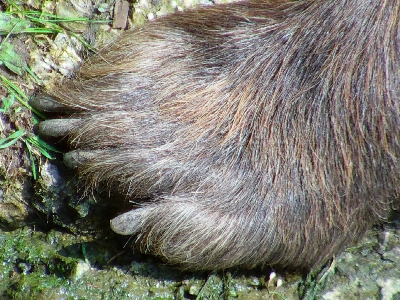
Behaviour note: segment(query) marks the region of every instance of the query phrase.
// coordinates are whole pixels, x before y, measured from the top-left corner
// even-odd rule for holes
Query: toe
[[[133,234],[138,233],[141,227],[141,220],[143,219],[143,215],[146,209],[142,208],[137,208],[139,209],[132,210],[121,215],[111,220],[110,223],[111,229],[118,234],[125,235],[129,235]]]
[[[67,108],[67,107],[59,102],[55,99],[50,96],[44,95],[39,95],[30,100],[30,105],[35,109],[42,112],[65,112]]]
[[[84,165],[89,161],[97,157],[98,155],[97,151],[89,151],[76,150],[68,152],[64,156],[64,164],[68,167],[72,169],[78,168]]]
[[[66,136],[75,128],[80,124],[81,120],[79,119],[52,119],[44,121],[43,121],[38,124],[37,129],[39,135],[45,138],[61,138]]]

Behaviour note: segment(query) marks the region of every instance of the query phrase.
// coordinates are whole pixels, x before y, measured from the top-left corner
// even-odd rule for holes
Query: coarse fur
[[[400,0],[358,0],[272,1],[253,0],[201,8],[167,16],[138,29],[125,32],[119,40],[92,57],[83,65],[75,80],[65,82],[50,94],[62,109],[73,112],[71,119],[62,123],[60,132],[68,133],[70,143],[77,151],[67,154],[67,163],[78,162],[80,176],[90,185],[106,183],[117,188],[141,206],[112,220],[112,229],[123,234],[134,234],[141,249],[163,257],[170,263],[193,269],[221,269],[236,266],[249,267],[267,265],[302,270],[320,265],[351,242],[357,241],[371,225],[386,217],[400,190],[400,152],[399,137],[400,113]],[[55,127],[53,120],[44,122],[41,130],[44,135]],[[152,200],[139,202],[146,197]]]

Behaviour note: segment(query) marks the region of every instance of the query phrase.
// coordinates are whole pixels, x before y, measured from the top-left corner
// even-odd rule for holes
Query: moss
[[[0,299],[63,299],[67,297],[71,299],[101,299],[105,298],[120,299],[125,299],[133,297],[139,299],[173,299],[175,288],[175,281],[161,281],[151,276],[138,275],[136,278],[128,274],[129,268],[124,271],[111,266],[102,270],[89,263],[106,264],[106,260],[100,258],[101,247],[87,237],[81,237],[53,230],[48,233],[35,231],[29,228],[25,228],[7,232],[0,232],[0,260],[4,262],[0,267]],[[138,268],[142,274],[152,272],[149,263],[136,264],[133,269]]]

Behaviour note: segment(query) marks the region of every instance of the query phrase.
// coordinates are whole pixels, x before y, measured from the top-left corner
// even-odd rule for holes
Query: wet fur
[[[400,109],[400,0],[299,1],[253,1],[207,7],[167,16],[134,31],[128,31],[116,42],[88,60],[82,67],[76,80],[64,83],[51,94],[79,119],[68,133],[72,147],[80,150],[84,159],[78,173],[89,184],[105,183],[116,187],[132,199],[150,197],[151,201],[141,203],[140,207],[114,220],[112,226],[117,232],[136,235],[138,244],[143,251],[162,256],[170,263],[193,269],[220,269],[235,266],[252,267],[265,264],[296,269],[307,269],[321,264],[351,242],[358,240],[371,225],[386,217],[392,201],[398,197],[400,188],[399,141]]]

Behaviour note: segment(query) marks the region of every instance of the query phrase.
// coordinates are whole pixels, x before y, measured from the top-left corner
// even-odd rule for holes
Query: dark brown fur
[[[363,234],[372,224],[387,216],[392,201],[400,195],[400,152],[399,137],[400,113],[400,0],[324,0],[293,2],[253,1],[207,7],[165,17],[137,30],[127,32],[117,41],[84,64],[76,80],[65,83],[51,94],[67,109],[79,113],[73,115],[74,121],[62,123],[60,132],[68,131],[71,145],[80,151],[67,154],[67,163],[74,165],[78,161],[80,175],[90,184],[106,183],[116,186],[131,198],[152,197],[150,201],[112,221],[113,230],[123,234],[135,234],[141,249],[163,257],[169,262],[193,269],[217,269],[235,266],[252,267],[265,264],[277,266],[304,269],[319,265]],[[41,130],[45,135],[57,126],[47,120]]]

